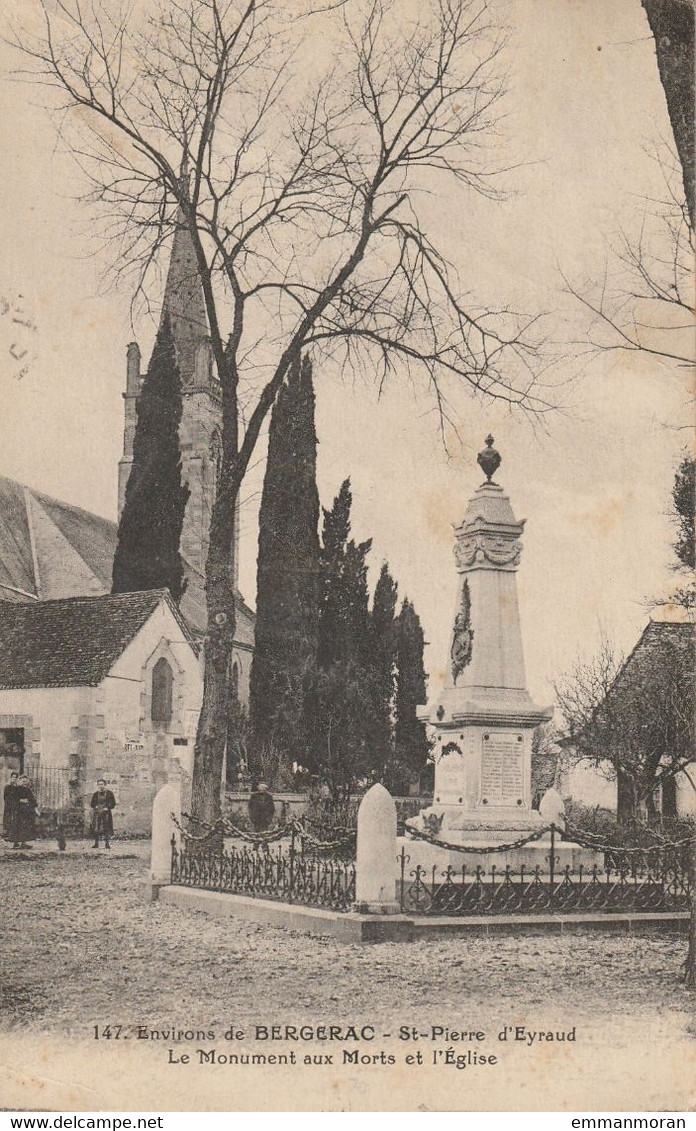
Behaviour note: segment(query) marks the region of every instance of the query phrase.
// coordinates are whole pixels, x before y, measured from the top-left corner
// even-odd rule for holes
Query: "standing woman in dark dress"
[[[94,836],[93,848],[98,848],[100,836],[103,836],[106,849],[110,849],[110,839],[113,834],[113,824],[112,811],[115,807],[116,803],[114,795],[111,790],[107,789],[105,779],[99,779],[96,790],[91,799],[90,805],[93,811],[91,830]]]
[[[18,780],[17,791],[15,795],[14,808],[10,833],[14,848],[32,848],[27,842],[35,837],[35,819],[39,812],[38,802],[30,786],[29,780],[26,775],[21,775]]]
[[[8,840],[11,836],[13,825],[14,813],[16,810],[16,797],[18,786],[18,779],[19,775],[17,771],[13,771],[10,776],[10,782],[4,787],[3,796],[3,822],[4,834]]]

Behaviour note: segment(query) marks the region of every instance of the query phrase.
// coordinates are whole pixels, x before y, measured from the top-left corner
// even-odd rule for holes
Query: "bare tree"
[[[665,96],[673,139],[656,153],[666,187],[662,199],[647,200],[637,223],[621,230],[617,239],[608,246],[608,260],[598,282],[576,284],[564,279],[567,289],[591,315],[587,336],[591,351],[621,351],[646,354],[671,366],[692,368],[696,360],[696,341],[694,315],[694,251],[696,183],[694,97],[694,0],[640,0],[655,43],[656,64]]]
[[[135,271],[142,294],[176,226],[184,224],[191,235],[206,306],[223,414],[221,473],[211,521],[206,577],[208,619],[203,703],[195,747],[193,810],[200,819],[217,817],[228,712],[228,666],[235,626],[231,563],[235,500],[273,399],[302,350],[311,352],[320,373],[331,365],[373,374],[380,387],[389,378],[421,380],[432,395],[443,433],[449,422],[451,397],[460,387],[538,415],[550,407],[534,377],[539,337],[534,319],[479,304],[465,289],[445,251],[437,246],[426,224],[428,193],[460,190],[496,197],[498,181],[488,142],[495,141],[503,83],[499,74],[504,41],[486,0],[430,0],[413,19],[387,0],[370,0],[294,12],[269,0],[160,0],[146,16],[136,4],[126,9],[113,0],[41,0],[45,28],[34,38],[20,28],[14,38],[26,61],[23,77],[52,89],[63,133],[91,183],[90,199],[101,211],[117,269]],[[302,47],[311,23],[337,39],[336,62],[321,69]]]
[[[665,177],[665,193],[662,199],[647,202],[634,230],[621,229],[607,251],[607,256],[598,282],[575,283],[564,276],[565,287],[590,315],[585,342],[591,352],[617,351],[647,355],[674,368],[692,368],[696,360],[693,292],[694,286],[694,234],[686,204],[673,191],[677,169],[673,162],[663,159],[660,163]]]
[[[612,780],[617,780],[619,792],[619,816],[634,816],[639,804],[645,803],[650,813],[655,790],[694,763],[694,708],[693,638],[690,625],[654,626],[651,638],[644,647],[640,643],[626,662],[617,655],[609,642],[603,638],[598,654],[589,661],[578,661],[555,685],[556,698],[563,721],[565,745],[570,746],[578,758],[586,758]]]

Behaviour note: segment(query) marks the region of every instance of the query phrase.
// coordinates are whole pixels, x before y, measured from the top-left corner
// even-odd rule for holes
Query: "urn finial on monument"
[[[486,476],[488,483],[492,483],[492,477],[498,469],[502,461],[500,454],[493,446],[494,438],[491,433],[485,439],[486,447],[477,455],[477,461]]]

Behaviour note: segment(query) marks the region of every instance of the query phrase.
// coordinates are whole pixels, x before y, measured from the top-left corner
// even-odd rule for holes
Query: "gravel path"
[[[93,1025],[119,1025],[137,1041],[137,1026],[156,1029],[212,1030],[219,1035],[233,1023],[248,1032],[255,1024],[370,1024],[395,1036],[400,1024],[483,1030],[494,1040],[503,1025],[526,1025],[528,1029],[576,1027],[580,1038],[596,1042],[602,1033],[636,1033],[637,1054],[645,1055],[646,1033],[654,1043],[657,1022],[666,1024],[675,1040],[693,1037],[693,997],[679,983],[679,968],[685,952],[685,936],[657,929],[627,934],[592,932],[564,935],[540,933],[472,939],[451,938],[362,946],[193,913],[150,902],[144,848],[125,845],[114,856],[77,851],[24,859],[0,854],[0,879],[3,895],[3,934],[0,957],[0,1034],[28,1039],[34,1034],[78,1042],[93,1041]]]

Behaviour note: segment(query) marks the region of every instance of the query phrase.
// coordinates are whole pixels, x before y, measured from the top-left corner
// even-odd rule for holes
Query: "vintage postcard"
[[[663,1112],[661,1127],[695,1105],[696,880],[694,722],[694,269],[694,0],[67,0],[6,0],[1,20],[3,194],[0,277],[0,736],[2,930],[0,948],[0,1108],[67,1112],[434,1111]]]

